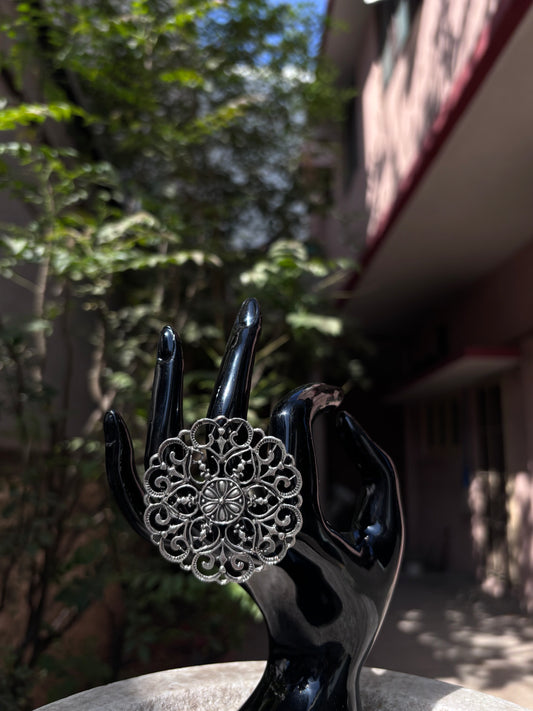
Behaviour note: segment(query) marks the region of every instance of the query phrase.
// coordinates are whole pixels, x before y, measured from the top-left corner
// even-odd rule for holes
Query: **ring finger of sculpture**
[[[204,486],[200,494],[199,501],[200,509],[206,518],[216,524],[224,525],[236,521],[241,515],[245,507],[245,498],[240,486],[235,482],[228,478],[220,478],[209,482]]]

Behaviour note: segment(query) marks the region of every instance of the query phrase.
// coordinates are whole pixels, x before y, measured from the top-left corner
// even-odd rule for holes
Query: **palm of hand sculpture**
[[[295,542],[278,563],[266,566],[242,583],[263,612],[269,636],[269,654],[266,669],[258,685],[239,711],[361,711],[358,687],[359,672],[382,622],[395,585],[403,548],[403,524],[396,473],[390,459],[372,442],[348,413],[338,409],[343,396],[341,390],[322,384],[302,386],[280,401],[271,416],[269,434],[281,441],[301,474],[301,520]],[[319,503],[318,477],[313,444],[312,423],[317,415],[329,408],[337,408],[337,432],[350,457],[361,490],[356,492],[358,502],[349,531],[337,531],[325,519]],[[255,352],[261,325],[259,305],[250,298],[241,307],[230,336],[206,417],[246,418]],[[167,326],[160,335],[145,453],[146,470],[163,443],[183,429],[182,394],[183,360],[179,337]],[[130,436],[121,415],[112,411],[105,416],[106,466],[111,489],[127,521],[143,538],[151,538],[146,523],[146,493],[137,476]]]

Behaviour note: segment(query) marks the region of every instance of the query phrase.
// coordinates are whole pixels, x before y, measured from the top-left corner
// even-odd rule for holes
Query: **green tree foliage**
[[[12,301],[0,314],[0,438],[7,453],[0,483],[0,660],[0,707],[23,709],[30,703],[33,683],[49,688],[51,697],[118,678],[126,665],[148,660],[158,643],[187,645],[187,660],[213,659],[230,637],[238,612],[251,607],[238,589],[214,590],[171,570],[148,551],[143,553],[114,512],[103,481],[101,417],[110,406],[122,410],[139,434],[144,428],[157,335],[164,322],[176,326],[184,340],[186,363],[186,412],[189,423],[204,413],[228,330],[240,300],[251,294],[261,299],[265,317],[265,334],[257,362],[250,418],[264,422],[274,401],[295,384],[321,375],[340,384],[349,377],[349,368],[336,368],[347,352],[339,346],[343,325],[334,312],[331,289],[342,276],[342,265],[329,263],[308,239],[309,189],[298,163],[312,116],[334,116],[341,101],[309,54],[314,19],[290,3],[272,4],[263,0],[98,0],[32,0],[8,5],[2,28],[7,40],[1,62],[7,98],[0,111],[0,183],[14,215],[0,224],[0,286]],[[111,654],[82,646],[83,664],[68,652],[68,638],[96,601],[105,604],[110,589],[119,589],[122,606],[108,605]]]

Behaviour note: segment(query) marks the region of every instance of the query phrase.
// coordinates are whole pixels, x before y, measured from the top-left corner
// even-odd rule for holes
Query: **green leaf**
[[[1,243],[4,248],[9,250],[13,255],[17,257],[22,255],[28,246],[30,242],[25,237],[19,238],[1,237]]]
[[[192,69],[180,68],[164,71],[159,75],[159,79],[164,82],[180,84],[184,86],[195,87],[199,87],[203,85],[205,79],[198,72]]]
[[[325,335],[332,336],[340,336],[344,327],[340,318],[309,313],[302,311],[287,314],[287,321],[293,329],[315,330]]]
[[[27,126],[33,124],[40,124],[49,118],[59,122],[71,120],[73,116],[83,117],[85,120],[89,120],[89,116],[84,110],[77,106],[72,105],[65,102],[60,103],[40,104],[22,104],[12,107],[4,108],[0,110],[0,131],[13,130],[20,126]]]

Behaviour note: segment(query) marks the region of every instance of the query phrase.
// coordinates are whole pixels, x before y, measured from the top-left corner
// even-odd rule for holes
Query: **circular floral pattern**
[[[223,478],[208,482],[203,488],[199,498],[200,509],[207,519],[211,520],[215,524],[223,525],[235,521],[240,515],[244,509],[245,503],[243,492],[238,484],[227,478]]]
[[[266,565],[273,565],[283,558],[302,526],[300,489],[303,481],[291,455],[287,453],[282,442],[239,418],[200,419],[188,430],[182,430],[177,437],[163,441],[144,475],[145,509],[144,520],[152,540],[165,558],[192,572],[199,580],[224,584],[231,581],[243,582]]]

